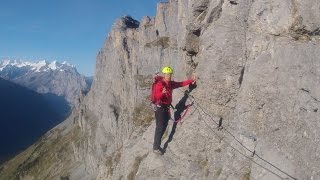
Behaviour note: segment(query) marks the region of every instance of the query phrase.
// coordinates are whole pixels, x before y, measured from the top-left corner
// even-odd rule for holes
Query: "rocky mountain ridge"
[[[7,68],[10,67],[15,67],[20,68],[24,67],[29,69],[29,71],[32,70],[30,71],[40,72],[52,70],[64,71],[72,68],[76,68],[74,66],[70,64],[65,61],[61,63],[60,63],[56,61],[49,62],[44,60],[36,62],[32,62],[17,60],[3,60],[0,64],[0,71],[2,71]]]
[[[319,84],[320,70],[319,52],[320,2],[312,0],[276,0],[272,1],[254,0],[233,1],[229,0],[170,0],[168,3],[158,3],[156,18],[145,17],[139,22],[129,17],[120,18],[114,25],[97,57],[96,72],[92,88],[87,96],[81,98],[81,102],[66,121],[47,134],[44,139],[0,168],[2,177],[19,177],[23,179],[55,179],[59,178],[78,179],[258,179],[266,180],[275,179],[320,179],[319,112],[320,89]],[[171,123],[163,139],[166,152],[162,157],[152,153],[152,147],[155,124],[148,100],[153,74],[165,65],[171,65],[175,69],[174,80],[183,80],[192,72],[196,72],[198,76],[197,87],[191,94],[186,103],[196,102],[183,122],[174,127]],[[174,106],[185,96],[184,89],[174,91]],[[218,131],[217,123],[221,118],[224,130]],[[16,163],[18,158],[24,163]],[[36,174],[39,169],[44,173]]]
[[[90,84],[87,84],[86,79],[83,75],[79,74],[77,70],[74,65],[72,65],[65,61],[61,63],[54,61],[50,62],[44,60],[36,62],[32,62],[16,60],[4,60],[0,62],[0,77],[11,81],[40,93],[45,94],[52,94],[64,97],[68,103],[72,106],[76,104],[81,91],[87,92],[90,88]]]

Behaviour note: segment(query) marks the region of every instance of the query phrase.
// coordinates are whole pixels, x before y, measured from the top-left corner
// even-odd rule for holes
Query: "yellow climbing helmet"
[[[166,66],[162,69],[162,73],[165,74],[173,74],[173,70],[170,66]]]

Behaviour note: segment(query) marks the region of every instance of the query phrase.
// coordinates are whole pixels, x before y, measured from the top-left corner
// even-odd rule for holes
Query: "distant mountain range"
[[[89,90],[92,83],[92,77],[86,77],[80,74],[73,65],[66,62],[60,63],[56,61],[50,62],[45,61],[31,62],[10,60],[0,61],[0,151],[0,163],[9,157],[14,155],[21,150],[27,147],[36,141],[39,137],[65,119],[69,114],[73,105],[75,105],[81,92],[85,93]]]
[[[49,93],[64,97],[71,106],[75,104],[79,95],[80,95],[81,91],[85,92],[89,90],[92,82],[92,78],[81,75],[74,66],[66,62],[60,63],[56,61],[49,62],[44,60],[43,61],[33,62],[22,61],[12,60],[4,60],[0,62],[0,77],[18,84],[33,90],[39,93],[45,94]]]
[[[66,115],[61,114],[57,108],[51,108],[54,106],[64,108],[65,101],[61,96],[60,98],[53,94],[46,96],[43,95],[21,86],[0,78],[0,116],[1,114],[0,123],[0,163],[24,149],[36,141],[39,137],[59,123],[63,121],[66,117]],[[48,104],[48,98],[55,99],[55,104]]]

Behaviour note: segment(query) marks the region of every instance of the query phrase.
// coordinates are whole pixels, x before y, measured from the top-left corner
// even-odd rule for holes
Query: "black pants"
[[[157,107],[157,110],[155,111],[156,123],[155,135],[154,140],[153,149],[159,149],[161,144],[161,140],[163,135],[166,130],[168,123],[168,122],[170,119],[170,114],[169,107]]]

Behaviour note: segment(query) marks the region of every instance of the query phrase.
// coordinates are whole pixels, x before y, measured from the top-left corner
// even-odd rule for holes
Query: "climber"
[[[162,69],[163,77],[161,76],[157,76],[155,77],[155,81],[152,87],[152,91],[151,100],[155,107],[156,126],[154,140],[153,148],[153,152],[161,155],[164,153],[162,148],[160,146],[162,137],[166,129],[171,116],[170,113],[170,108],[169,110],[172,100],[172,93],[173,89],[189,85],[190,84],[195,84],[196,80],[196,76],[193,74],[191,79],[180,82],[173,81],[171,80],[173,72],[172,68],[168,66],[167,66]]]

